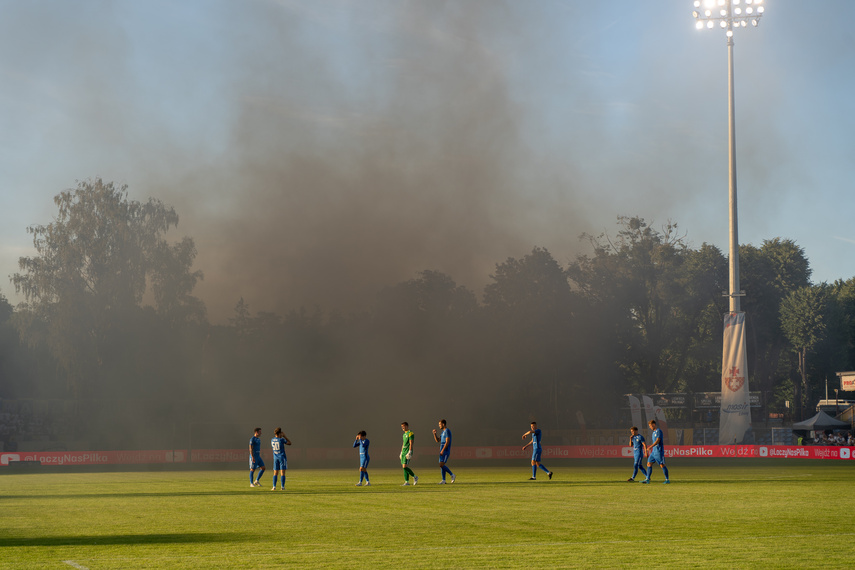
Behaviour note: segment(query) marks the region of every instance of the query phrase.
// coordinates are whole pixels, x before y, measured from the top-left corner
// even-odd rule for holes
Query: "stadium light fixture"
[[[697,21],[696,28],[701,29],[706,28],[711,29],[715,27],[717,21],[719,27],[726,30],[727,37],[732,37],[734,29],[744,28],[749,26],[756,27],[765,11],[764,0],[695,0],[693,15]]]
[[[729,298],[729,309],[731,313],[740,312],[740,297],[744,295],[739,286],[738,241],[735,124],[733,55],[733,30],[750,26],[756,27],[765,12],[765,0],[695,0],[693,13],[697,29],[712,29],[718,27],[725,30],[728,50],[728,102],[729,132],[729,290],[726,294]]]

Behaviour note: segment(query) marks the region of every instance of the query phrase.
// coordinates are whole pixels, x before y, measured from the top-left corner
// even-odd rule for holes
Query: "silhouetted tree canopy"
[[[97,179],[78,183],[77,189],[62,191],[54,200],[59,212],[50,224],[28,227],[37,255],[19,259],[20,272],[11,276],[15,289],[26,298],[20,321],[22,336],[31,343],[44,341],[64,370],[74,392],[91,388],[107,359],[117,353],[119,342],[131,323],[138,321],[148,282],[152,283],[158,312],[173,322],[204,319],[204,305],[189,294],[202,273],[189,271],[196,251],[190,237],[170,247],[162,236],[179,221],[175,210],[154,199],[141,203],[127,199],[127,187]]]
[[[582,412],[589,426],[613,426],[626,393],[717,391],[721,385],[722,315],[727,311],[727,258],[709,243],[693,248],[674,222],[657,229],[640,217],[619,217],[615,235],[582,236],[590,249],[564,265],[542,246],[496,264],[480,296],[440,271],[427,269],[379,290],[373,305],[355,313],[326,312],[323,307],[296,307],[281,315],[252,309],[252,299],[238,298],[231,318],[225,324],[208,324],[204,304],[192,294],[203,273],[192,270],[197,248],[190,236],[170,244],[165,234],[179,222],[176,210],[152,199],[142,203],[128,199],[127,188],[95,179],[55,197],[58,213],[50,224],[29,227],[37,255],[22,258],[12,283],[25,300],[14,309],[0,293],[0,397],[73,397],[92,400],[95,413],[81,414],[75,430],[102,438],[116,422],[133,416],[150,427],[136,438],[174,433],[177,425],[219,425],[226,417],[254,423],[258,414],[275,415],[331,433],[341,424],[373,430],[377,423],[420,422],[450,416],[457,427],[497,434],[509,426],[537,419],[553,429],[577,428],[577,412]],[[800,402],[835,371],[855,368],[855,278],[829,285],[810,285],[810,266],[802,248],[789,240],[777,238],[740,248],[743,307],[748,317],[749,387],[771,395],[770,411],[783,410],[786,399]],[[98,398],[110,398],[110,406],[100,406]]]

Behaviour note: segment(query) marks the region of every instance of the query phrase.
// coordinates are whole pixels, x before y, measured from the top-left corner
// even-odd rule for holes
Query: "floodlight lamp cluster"
[[[726,30],[726,36],[732,37],[734,28],[744,28],[749,25],[756,27],[765,11],[764,0],[694,0],[694,8],[693,15],[696,20],[696,29],[702,29],[706,28],[711,29],[717,25],[721,28]]]

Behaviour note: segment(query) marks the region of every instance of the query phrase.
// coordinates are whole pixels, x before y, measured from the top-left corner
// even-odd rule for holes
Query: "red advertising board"
[[[82,465],[194,463],[232,463],[245,462],[248,458],[246,449],[192,450],[190,457],[185,450],[117,451],[22,452],[0,452],[0,468],[15,462],[37,461],[45,465]],[[665,452],[666,458],[723,458],[822,459],[845,460],[855,459],[855,447],[835,446],[786,446],[742,445],[730,446],[708,445],[691,446],[666,446]],[[632,448],[625,446],[548,446],[543,449],[543,460],[558,459],[585,459],[632,458]],[[475,446],[453,448],[452,459],[463,460],[530,459],[530,450],[522,450],[520,446]],[[351,449],[323,448],[288,449],[289,459],[306,459],[310,461],[329,461],[356,460],[355,453]],[[398,454],[397,449],[377,449],[371,456],[379,459],[394,459]],[[266,460],[273,460],[269,451],[262,454]]]

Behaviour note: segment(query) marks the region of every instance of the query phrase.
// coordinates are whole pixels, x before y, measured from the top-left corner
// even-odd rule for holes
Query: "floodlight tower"
[[[748,381],[745,331],[745,313],[740,310],[740,297],[744,295],[739,286],[736,155],[733,54],[733,30],[751,25],[756,27],[765,10],[762,0],[694,0],[694,14],[697,29],[718,27],[726,31],[728,54],[729,182],[729,289],[726,294],[729,299],[729,312],[724,317],[722,364],[722,391],[719,433],[719,445],[727,445],[750,441],[751,420]]]
[[[737,192],[735,126],[733,54],[733,30],[750,26],[756,27],[765,10],[763,0],[694,0],[694,8],[693,15],[697,21],[696,29],[711,29],[717,26],[726,31],[728,55],[729,175],[729,311],[735,313],[740,311],[740,297],[744,295],[739,286]]]

